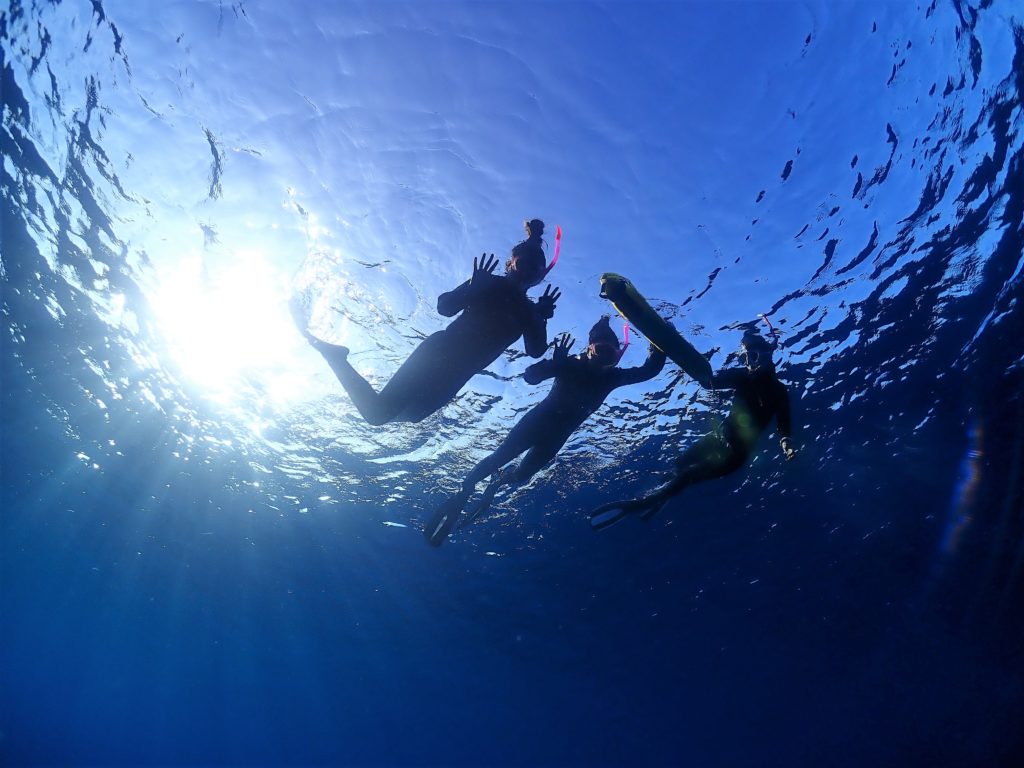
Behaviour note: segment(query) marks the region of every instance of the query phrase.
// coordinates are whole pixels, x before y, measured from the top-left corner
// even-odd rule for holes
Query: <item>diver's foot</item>
[[[332,344],[318,338],[309,332],[305,306],[300,297],[296,296],[289,301],[289,308],[297,329],[311,346],[322,354],[331,358],[345,360],[350,352],[346,346]]]
[[[330,361],[347,360],[350,350],[345,346],[332,344],[319,339],[309,334],[309,343],[319,352]]]

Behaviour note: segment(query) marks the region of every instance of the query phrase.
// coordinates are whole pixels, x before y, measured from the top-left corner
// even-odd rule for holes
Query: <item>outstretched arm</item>
[[[729,369],[723,369],[712,375],[711,389],[735,389],[750,375],[746,368],[731,368]]]
[[[437,309],[440,314],[446,317],[451,317],[466,309],[469,305],[480,293],[483,288],[489,281],[498,262],[492,253],[489,257],[484,253],[479,259],[475,258],[472,278],[451,291],[441,294],[437,302]]]
[[[623,369],[618,370],[617,375],[616,386],[623,386],[642,382],[652,379],[661,372],[666,362],[666,355],[659,349],[651,344],[646,361],[642,366]]]

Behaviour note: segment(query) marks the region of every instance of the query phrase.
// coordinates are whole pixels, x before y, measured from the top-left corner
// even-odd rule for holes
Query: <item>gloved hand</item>
[[[498,264],[498,261],[492,252],[489,256],[485,253],[478,259],[474,257],[474,264],[471,282],[475,282],[476,280],[484,275],[492,274]]]
[[[574,340],[568,333],[564,333],[555,343],[553,353],[553,360],[557,362],[564,361],[567,357]]]
[[[542,318],[546,320],[551,319],[554,313],[556,304],[561,295],[560,289],[556,288],[552,289],[550,285],[545,288],[544,294],[538,298],[537,303],[538,309]]]

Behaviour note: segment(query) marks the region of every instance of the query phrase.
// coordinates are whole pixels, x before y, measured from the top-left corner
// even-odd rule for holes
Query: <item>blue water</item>
[[[0,544],[0,760],[7,765],[299,764],[378,765],[1006,766],[1024,764],[1024,98],[1024,10],[1012,0],[937,0],[927,3],[273,3],[16,0],[2,9],[2,525]],[[711,427],[727,400],[702,392],[671,365],[654,381],[614,393],[544,472],[438,550],[424,544],[422,522],[548,387],[524,384],[522,350],[509,351],[438,414],[417,425],[367,426],[287,315],[289,296],[306,296],[317,335],[350,346],[356,368],[380,386],[424,336],[445,326],[434,300],[466,278],[480,252],[506,254],[531,216],[564,228],[560,262],[549,278],[565,292],[549,330],[582,334],[609,306],[596,295],[601,272],[623,272],[718,366],[734,364],[741,331],[765,314],[780,332],[779,372],[792,391],[799,456],[787,464],[769,436],[744,471],[688,490],[647,525],[634,519],[595,535],[585,513],[606,499],[645,493],[664,481],[678,452]],[[647,345],[635,339],[622,364],[640,365]]]

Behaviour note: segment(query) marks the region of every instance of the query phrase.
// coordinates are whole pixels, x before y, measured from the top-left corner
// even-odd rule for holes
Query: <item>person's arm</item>
[[[789,394],[786,386],[780,382],[777,382],[776,407],[776,415],[779,431],[781,435],[780,447],[787,460],[794,459],[796,452],[792,445],[791,432],[791,415]]]
[[[732,368],[730,369],[723,369],[712,375],[711,389],[735,389],[750,375],[746,368]]]
[[[539,358],[543,356],[547,348],[547,342],[546,319],[540,316],[533,306],[531,308],[523,335],[524,349],[527,355],[534,358]]]
[[[553,317],[556,303],[561,294],[558,288],[552,290],[551,286],[547,286],[543,294],[536,303],[530,303],[523,334],[525,351],[530,357],[538,358],[543,356],[547,348],[546,321]]]
[[[661,372],[666,362],[666,355],[659,349],[651,344],[646,361],[642,366],[623,369],[618,369],[617,374],[616,386],[621,386],[639,383],[652,379]]]
[[[526,382],[532,385],[538,384],[556,375],[554,361],[549,359],[545,359],[529,366],[524,373],[524,378]]]
[[[451,317],[466,309],[469,305],[482,291],[493,278],[492,274],[498,262],[492,253],[488,258],[485,253],[479,259],[475,258],[472,278],[451,291],[442,294],[438,297],[437,310],[442,316]]]

